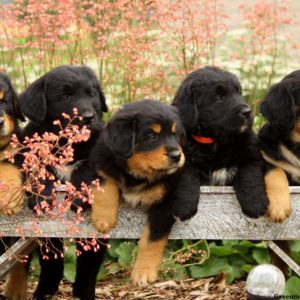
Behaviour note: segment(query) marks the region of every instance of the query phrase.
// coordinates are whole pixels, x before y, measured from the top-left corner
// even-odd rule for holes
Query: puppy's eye
[[[215,98],[217,101],[222,101],[224,98],[224,96],[222,95],[216,95]]]
[[[64,95],[64,99],[65,101],[69,101],[71,99],[70,95]]]
[[[155,139],[157,135],[157,134],[153,132],[150,132],[146,135],[147,139]]]

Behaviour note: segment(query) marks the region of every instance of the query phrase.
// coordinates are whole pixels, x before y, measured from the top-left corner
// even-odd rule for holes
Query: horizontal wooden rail
[[[242,214],[240,207],[232,187],[201,187],[201,194],[199,204],[199,209],[197,215],[189,221],[182,223],[176,223],[170,235],[170,239],[236,239],[265,240],[300,240],[300,187],[290,187],[293,212],[287,221],[282,224],[274,224],[265,217],[261,217],[258,219],[251,219]],[[82,237],[101,237],[89,222],[88,213],[86,219],[83,223],[76,225],[77,230],[74,230],[75,214],[72,212],[67,213],[62,220],[58,218],[54,220],[36,216],[28,209],[24,209],[20,214],[11,217],[2,215],[0,217],[0,236],[21,236],[15,229],[22,228],[22,237],[63,237],[67,238]],[[118,225],[110,234],[110,238],[115,238],[132,239],[139,238],[146,220],[145,214],[142,210],[134,209],[122,204],[119,214]]]

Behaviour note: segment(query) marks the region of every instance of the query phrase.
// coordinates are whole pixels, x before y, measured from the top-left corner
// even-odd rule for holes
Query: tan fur
[[[280,144],[279,147],[280,150],[285,159],[293,165],[299,167],[300,167],[300,161],[287,147],[282,144]]]
[[[176,123],[174,123],[173,122],[172,127],[171,129],[172,133],[176,133]]]
[[[107,233],[113,228],[114,228],[117,222],[118,215],[119,201],[119,192],[118,187],[114,179],[110,177],[105,177],[105,182],[101,186],[102,190],[98,191],[95,187],[93,190],[94,200],[92,204],[91,221],[94,226],[98,230],[102,233]]]
[[[15,131],[15,123],[14,118],[10,116],[4,112],[3,117],[2,117],[4,120],[4,125],[0,130],[0,148],[2,148],[9,144],[9,141],[10,143],[12,133]]]
[[[138,253],[137,257],[131,276],[133,284],[140,286],[145,286],[149,283],[154,282],[157,278],[158,273],[160,264],[162,260],[165,247],[167,243],[167,236],[157,241],[153,242],[149,239],[150,234],[149,225],[146,226],[139,242],[138,249]]]
[[[166,189],[164,185],[160,184],[147,189],[143,189],[139,191],[127,191],[122,193],[122,197],[123,197],[125,201],[129,203],[134,207],[139,204],[149,206],[162,200],[166,192]]]
[[[10,300],[25,300],[27,299],[26,295],[27,285],[27,277],[26,264],[24,263],[17,263],[17,264],[10,272],[7,276],[5,284],[4,293],[5,296]]]
[[[4,98],[5,94],[3,90],[1,88],[0,91],[0,100],[1,102]]]
[[[164,147],[161,147],[149,152],[141,152],[135,153],[127,160],[127,164],[130,170],[131,174],[137,178],[146,178],[150,181],[154,180],[164,172],[167,174],[173,173],[176,169],[170,169],[171,166],[169,160],[167,153]],[[184,156],[181,149],[181,160],[178,165],[180,168],[184,163]]]
[[[266,154],[262,151],[262,155],[265,160],[271,164],[278,167],[278,168],[282,169],[293,176],[293,178],[295,181],[299,181],[300,179],[300,169],[297,167],[288,162],[284,161],[277,161],[272,158]]]
[[[162,129],[162,126],[160,124],[156,123],[155,123],[150,127],[152,130],[152,131],[158,134],[160,134]]]
[[[265,176],[266,192],[269,200],[269,204],[267,213],[270,219],[274,222],[283,222],[291,213],[290,195],[289,190],[289,185],[287,177],[284,171],[278,167],[269,171]]]
[[[293,142],[298,143],[300,142],[300,119],[297,119],[297,120],[290,134],[290,137]]]
[[[16,214],[21,210],[23,202],[25,197],[23,189],[22,176],[20,170],[14,165],[8,162],[0,162],[0,186],[1,184],[0,191],[0,213],[9,214]]]

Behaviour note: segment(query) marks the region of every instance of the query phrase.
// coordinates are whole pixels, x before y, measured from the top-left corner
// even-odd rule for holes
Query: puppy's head
[[[5,137],[9,137],[15,131],[18,119],[24,122],[24,118],[19,108],[17,95],[13,86],[8,76],[4,73],[0,73],[0,140]]]
[[[220,134],[237,134],[242,132],[251,127],[253,121],[250,108],[243,100],[241,86],[236,76],[219,68],[213,67],[206,67],[197,70],[188,75],[181,84],[176,93],[173,103],[179,110],[184,126],[188,133],[199,135],[204,135],[216,137]]]
[[[79,115],[83,117],[82,125],[84,124],[93,130],[99,130],[101,127],[102,112],[107,112],[106,101],[95,74],[89,67],[83,66],[61,66],[52,70],[32,83],[20,96],[20,103],[23,113],[32,121],[38,123],[51,122],[58,119],[63,121],[62,112],[73,116],[73,108],[77,108]]]
[[[118,111],[108,123],[104,135],[105,142],[117,158],[126,161],[127,172],[138,178],[145,178],[151,181],[166,175],[171,174],[183,166],[185,158],[181,146],[184,140],[184,131],[178,115],[177,109],[161,102],[153,100],[143,100],[128,104]]]
[[[300,69],[289,74],[285,77],[278,83],[272,86],[269,91],[267,95],[261,104],[260,108],[261,112],[266,119],[271,123],[278,128],[286,131],[290,131],[295,126],[296,120],[300,120]]]

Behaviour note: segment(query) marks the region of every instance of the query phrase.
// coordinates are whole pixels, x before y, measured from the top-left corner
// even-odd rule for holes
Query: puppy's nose
[[[251,116],[251,110],[248,106],[244,106],[241,111],[242,112],[240,112],[243,117],[247,119],[249,119]]]
[[[179,151],[173,151],[168,154],[168,155],[171,161],[175,163],[179,162],[181,158],[181,152]]]
[[[95,116],[94,112],[85,112],[81,115],[82,117],[84,122],[86,123],[90,123],[94,117]]]
[[[0,127],[1,129],[4,125],[4,119],[2,118],[0,118]]]

